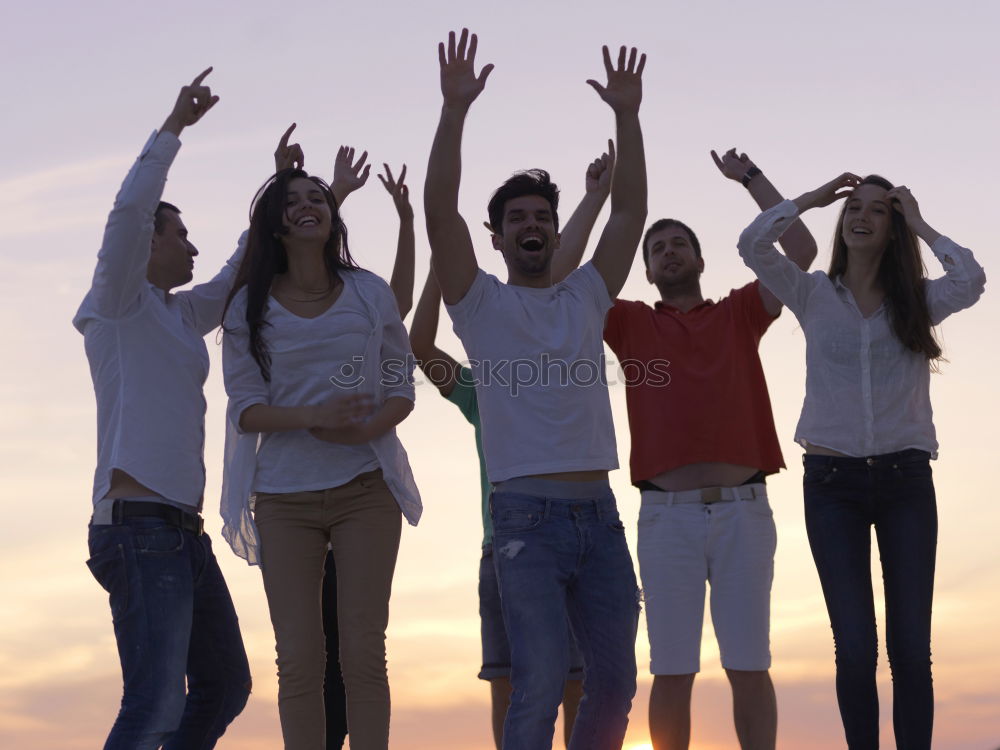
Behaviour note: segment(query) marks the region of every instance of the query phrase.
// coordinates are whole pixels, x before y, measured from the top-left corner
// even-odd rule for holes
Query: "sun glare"
[[[632,745],[626,750],[653,750],[653,745],[650,743],[642,743],[640,744]]]

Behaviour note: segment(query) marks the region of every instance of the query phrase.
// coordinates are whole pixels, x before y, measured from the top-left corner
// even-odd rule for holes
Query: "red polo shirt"
[[[619,359],[619,373],[624,373],[631,439],[630,476],[634,484],[685,465],[702,462],[721,462],[754,467],[770,475],[784,466],[776,434],[766,383],[758,353],[758,342],[773,320],[763,305],[756,280],[717,302],[707,301],[686,312],[658,301],[653,309],[643,302],[616,300],[607,318],[604,338]]]

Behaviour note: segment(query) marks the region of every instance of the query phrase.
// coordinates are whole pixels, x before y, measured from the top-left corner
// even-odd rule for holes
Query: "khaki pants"
[[[390,700],[385,657],[385,632],[388,622],[388,605],[401,530],[401,513],[379,470],[359,475],[345,485],[327,490],[282,494],[257,494],[254,517],[260,534],[263,580],[276,640],[279,687],[279,713],[286,750],[322,750],[325,746],[325,721],[323,695],[325,664],[325,643],[321,612],[321,588],[327,543],[332,544],[337,574],[337,599],[341,665],[346,689],[349,734],[351,750],[386,750],[388,744]]]

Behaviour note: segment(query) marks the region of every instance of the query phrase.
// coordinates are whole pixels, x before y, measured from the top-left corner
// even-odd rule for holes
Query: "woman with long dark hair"
[[[260,190],[254,200],[246,250],[224,318],[223,363],[229,406],[224,486],[224,534],[238,554],[261,566],[278,652],[279,710],[285,747],[290,750],[319,750],[324,747],[324,635],[319,598],[328,543],[333,549],[337,579],[339,641],[352,749],[387,749],[390,706],[384,644],[390,590],[400,535],[400,513],[412,524],[420,517],[420,502],[407,461],[394,429],[413,409],[412,356],[391,289],[381,278],[359,268],[349,252],[346,231],[333,192],[323,181],[294,166],[277,172]]]
[[[800,321],[807,343],[806,397],[794,439],[805,448],[804,496],[807,532],[825,598],[835,640],[837,696],[850,750],[878,748],[878,701],[875,676],[878,647],[870,566],[870,529],[874,526],[879,547],[886,605],[887,649],[893,680],[893,724],[898,749],[930,750],[934,707],[930,656],[931,614],[937,535],[936,499],[929,461],[938,453],[929,394],[929,376],[943,355],[932,329],[949,315],[974,304],[983,292],[986,277],[971,252],[938,233],[926,223],[910,190],[874,175],[862,179],[848,172],[823,186],[762,213],[741,235],[738,248],[745,262]],[[828,204],[847,198],[838,220],[829,272],[804,273],[773,246],[778,237],[806,210]],[[941,278],[926,279],[917,237],[928,245],[946,272]]]

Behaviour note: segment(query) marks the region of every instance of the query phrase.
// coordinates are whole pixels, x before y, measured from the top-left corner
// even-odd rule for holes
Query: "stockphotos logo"
[[[466,360],[457,364],[472,371],[472,386],[507,389],[511,396],[516,397],[520,390],[527,388],[613,386],[623,384],[628,386],[667,387],[670,383],[669,360],[661,359],[643,360],[627,359],[619,361],[609,360],[603,355],[597,360],[586,359],[564,360],[543,353],[537,358],[527,358],[492,360]],[[453,371],[456,365],[450,360],[441,359],[427,360],[421,364],[411,354],[403,359],[382,359],[378,370],[382,388],[399,388],[411,382],[419,386],[425,382],[421,377],[413,378],[414,369],[418,364],[429,382],[441,382],[457,375]],[[364,356],[354,356],[351,361],[343,364],[329,380],[338,388],[353,390],[366,384]]]

